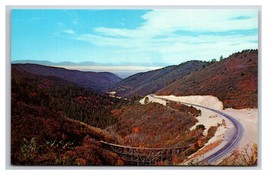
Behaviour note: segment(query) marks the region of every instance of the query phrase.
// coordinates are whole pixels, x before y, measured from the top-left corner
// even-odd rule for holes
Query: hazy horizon
[[[103,64],[95,62],[82,62],[78,63],[72,62],[54,62],[42,60],[43,61],[25,60],[16,60],[11,62],[13,64],[37,64],[47,66],[51,66],[61,68],[65,68],[71,70],[87,71],[100,72],[109,72],[114,74],[124,79],[128,77],[137,73],[150,71],[153,70],[159,69],[168,66],[172,66],[170,65],[166,65],[162,63],[155,63],[151,64],[147,63],[136,63],[132,65],[128,63],[113,63],[107,64],[109,63]]]
[[[227,57],[232,53],[248,49],[258,49],[258,9],[250,9],[143,9],[145,10],[133,9],[103,10],[89,9],[78,10],[68,9],[13,9],[11,17],[11,61],[30,60],[40,61],[45,60],[53,62],[96,62],[101,64],[129,62],[129,66],[135,63],[165,63],[167,65],[176,65],[189,60],[200,60],[207,61],[215,58],[218,60],[220,56]]]
[[[177,64],[170,64],[157,62],[153,63],[142,62],[136,63],[138,62],[130,62],[108,63],[103,63],[88,61],[78,62],[66,61],[60,62],[56,62],[45,60],[11,60],[12,65],[13,64],[37,64],[46,66],[50,66],[54,67],[63,68],[70,70],[86,71],[97,72],[109,72],[114,74],[121,78],[125,79],[126,78],[132,75],[139,73],[151,71],[164,68],[164,67],[173,66],[177,66],[186,62],[191,61],[201,61],[205,62],[205,60],[190,60]],[[215,58],[207,62],[212,61],[215,59],[216,61],[220,61],[221,57],[219,60]],[[245,51],[243,50],[241,51],[237,51],[240,52]],[[231,55],[234,54],[233,52]]]

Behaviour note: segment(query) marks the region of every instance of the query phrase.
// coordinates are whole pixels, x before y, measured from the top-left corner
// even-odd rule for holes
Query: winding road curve
[[[212,111],[216,113],[221,115],[231,121],[234,126],[234,132],[232,136],[229,140],[227,144],[226,144],[216,152],[209,156],[199,162],[200,164],[204,163],[205,164],[210,164],[221,158],[221,157],[230,152],[233,148],[240,140],[242,136],[243,130],[242,126],[236,119],[229,115],[225,113],[215,109],[199,105],[195,104],[188,103],[184,102],[179,102],[186,105],[190,105]],[[177,102],[177,101],[167,99],[158,97],[159,96],[150,95],[151,97],[156,98],[163,100],[167,100],[170,101],[178,103]]]

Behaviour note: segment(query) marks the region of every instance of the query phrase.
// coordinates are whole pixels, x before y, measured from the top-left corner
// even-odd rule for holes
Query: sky
[[[164,66],[169,65],[176,65],[189,60],[210,60],[214,58],[219,59],[221,55],[225,58],[235,52],[241,51],[245,49],[258,49],[258,9],[153,9],[149,10],[131,9],[110,10],[88,9],[83,10],[65,9],[13,9],[11,13],[11,61],[26,60],[61,62],[95,62],[103,64],[109,64],[132,65],[142,63],[150,64],[154,67],[160,65]]]

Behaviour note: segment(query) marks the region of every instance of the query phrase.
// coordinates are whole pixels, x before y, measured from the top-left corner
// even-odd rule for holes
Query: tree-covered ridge
[[[95,127],[89,126],[92,125],[104,128],[117,121],[111,114],[112,105],[118,104],[118,99],[113,99],[104,95],[100,95],[58,78],[37,76],[12,68],[11,103],[11,164],[14,165],[123,165],[124,161],[116,154],[103,148],[99,141],[103,140],[108,142],[117,143],[116,138],[105,131]],[[80,120],[89,124],[81,123]]]
[[[257,108],[258,94],[258,50],[244,50],[244,51],[235,53],[219,62],[215,62],[201,70],[184,77],[183,79],[178,80],[167,86],[158,91],[156,94],[161,95],[174,95],[179,96],[196,95],[212,95],[218,97],[223,103],[225,108],[234,108],[238,109],[245,108]]]
[[[55,112],[59,115],[64,116],[81,121],[96,127],[104,128],[115,122],[115,118],[111,114],[110,112],[121,100],[114,98],[109,97],[105,95],[96,93],[87,89],[81,87],[77,85],[58,78],[52,77],[45,77],[33,75],[13,68],[12,71],[11,89],[12,95],[12,116],[20,113],[19,109],[16,108],[17,101],[22,101],[30,105],[45,107],[50,108],[48,109]]]

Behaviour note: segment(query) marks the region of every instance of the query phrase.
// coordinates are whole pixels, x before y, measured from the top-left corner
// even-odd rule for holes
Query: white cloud
[[[76,33],[74,31],[70,29],[65,29],[67,30],[63,30],[63,32],[69,34],[74,35]]]
[[[74,37],[77,40],[88,42],[97,46],[108,47],[106,48],[113,47],[118,49],[122,49],[121,54],[128,54],[134,52],[145,53],[150,52],[154,54],[157,53],[159,57],[166,61],[173,61],[184,57],[191,59],[218,57],[221,54],[230,54],[233,52],[251,48],[257,48],[258,46],[257,42],[258,38],[257,34],[247,36],[237,32],[227,36],[228,31],[251,30],[258,29],[258,10],[228,9],[229,10],[211,9],[195,9],[191,10],[187,9],[177,9],[175,10],[152,10],[141,17],[146,20],[142,25],[134,29],[111,28],[99,27],[94,29],[94,33],[81,34]],[[187,35],[180,34],[176,31],[181,31],[188,32]],[[75,34],[75,32],[71,30],[67,30],[66,33]],[[199,33],[199,35],[191,35],[195,33]],[[217,33],[219,32],[224,32],[224,34]]]
[[[143,25],[136,29],[131,30],[127,29],[107,28],[102,27],[94,29],[97,33],[109,36],[120,36],[132,38],[141,37],[152,37],[166,35],[170,34],[178,30],[181,30],[195,32],[219,32],[235,30],[243,30],[254,29],[258,27],[258,10],[218,10],[207,9],[209,10],[200,9],[196,10],[196,9],[191,10],[187,9],[173,10],[152,10],[141,17],[147,21]],[[238,17],[244,17],[244,16],[248,18],[238,20]]]
[[[195,31],[200,32],[198,31],[214,32],[234,30],[244,29],[250,29],[257,28],[258,24],[257,22],[258,20],[257,16],[258,14],[257,10],[240,10],[232,9],[234,10],[213,9],[215,10],[209,9],[183,9],[179,10],[155,10],[148,13],[142,17],[147,20],[147,24],[143,28],[160,29],[166,31],[174,31],[178,29],[183,30]],[[245,19],[239,20],[233,20],[241,16],[245,16],[249,18]]]

